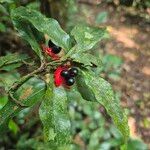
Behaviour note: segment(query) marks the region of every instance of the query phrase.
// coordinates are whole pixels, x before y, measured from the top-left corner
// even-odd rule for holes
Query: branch
[[[29,79],[34,76],[34,75],[39,73],[43,71],[44,70],[46,65],[45,66],[45,62],[41,62],[41,66],[36,70],[34,70],[34,71],[30,73],[25,76],[24,76],[18,81],[12,85],[8,91],[8,95],[12,101],[16,103],[19,107],[29,107],[25,105],[19,101],[15,99],[13,95],[16,90],[24,83]]]
[[[30,73],[25,76],[23,76],[20,80],[13,84],[9,90],[10,91],[14,91],[19,88],[22,84],[30,78],[34,76],[36,74],[42,72],[45,68],[45,62],[42,62],[40,67],[36,70],[34,70],[34,71]]]
[[[12,101],[16,103],[19,107],[29,107],[27,106],[26,106],[22,103],[19,101],[15,99],[13,95],[18,88],[29,79],[37,74],[42,72],[43,71],[49,66],[51,66],[53,69],[56,65],[57,66],[61,64],[63,63],[61,62],[66,62],[66,60],[58,60],[56,61],[55,61],[47,63],[45,61],[41,62],[41,66],[37,69],[30,73],[24,76],[18,81],[13,84],[8,91],[8,95],[11,99]]]

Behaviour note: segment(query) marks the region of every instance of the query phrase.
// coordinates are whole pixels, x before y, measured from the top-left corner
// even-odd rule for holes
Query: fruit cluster
[[[78,73],[78,69],[75,67],[71,67],[70,69],[70,66],[64,65],[65,66],[61,66],[57,67],[57,68],[54,73],[54,80],[55,84],[57,87],[61,85],[68,86],[72,86],[75,82],[75,77],[76,77]],[[57,55],[60,53],[61,49],[62,48],[56,45],[50,40],[49,39],[48,46],[42,45],[42,47],[43,51],[47,54],[54,60],[58,60],[61,58]]]
[[[54,78],[55,84],[57,87],[61,85],[68,86],[72,86],[75,82],[75,78],[78,74],[78,69],[75,67],[70,68],[67,66],[60,66],[55,70],[54,74]]]
[[[61,76],[65,79],[67,87],[68,86],[72,86],[74,84],[75,80],[75,78],[78,74],[78,69],[74,67],[72,67],[72,68],[68,70],[64,70],[61,72]]]

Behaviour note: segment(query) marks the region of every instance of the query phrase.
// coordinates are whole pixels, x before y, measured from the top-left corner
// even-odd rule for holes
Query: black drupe
[[[72,67],[69,71],[70,76],[73,77],[77,76],[78,74],[78,69],[76,67]]]
[[[56,45],[50,40],[49,39],[48,46],[51,48]]]
[[[61,47],[55,46],[52,47],[52,51],[54,54],[58,54],[61,50]]]
[[[64,70],[61,72],[61,76],[67,79],[68,78],[70,77],[69,71],[68,70]]]
[[[51,48],[53,53],[56,54],[57,54],[61,51],[61,47],[57,46],[50,40],[49,40],[48,44],[49,48]]]
[[[75,83],[75,79],[74,78],[70,78],[66,80],[66,85],[71,86]]]

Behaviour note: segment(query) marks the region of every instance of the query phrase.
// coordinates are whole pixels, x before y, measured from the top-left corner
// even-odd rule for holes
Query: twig
[[[36,70],[34,70],[34,71],[30,73],[25,76],[23,76],[20,80],[13,84],[9,90],[10,91],[14,91],[19,88],[22,84],[30,78],[34,76],[34,75],[43,71],[45,67],[45,63],[43,62],[42,62],[40,67]]]
[[[8,94],[12,101],[16,103],[18,106],[23,107],[29,107],[23,104],[19,101],[14,98],[13,93],[26,81],[32,77],[36,74],[42,72],[45,68],[45,62],[42,62],[40,67],[36,70],[35,70],[32,72],[21,78],[18,82],[14,83],[8,91]]]
[[[18,81],[13,84],[8,91],[8,96],[10,97],[12,101],[16,103],[19,107],[29,107],[25,105],[18,100],[15,99],[13,95],[14,92],[24,83],[29,79],[37,74],[42,72],[44,70],[49,66],[54,67],[59,65],[63,63],[61,62],[66,62],[66,59],[62,60],[59,60],[47,63],[46,64],[45,60],[41,62],[41,66],[37,69],[30,73],[24,76]]]
[[[28,63],[30,62],[27,62],[24,60],[21,61],[26,65],[31,66],[35,63],[34,62]]]

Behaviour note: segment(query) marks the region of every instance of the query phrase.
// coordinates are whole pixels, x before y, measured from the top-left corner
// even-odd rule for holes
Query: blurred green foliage
[[[106,115],[104,118],[105,111],[102,107],[95,103],[96,104],[90,103],[92,102],[85,103],[85,101],[78,100],[78,102],[77,103],[73,101],[72,101],[70,110],[72,122],[72,131],[76,140],[75,141],[76,144],[73,146],[77,147],[74,149],[80,150],[84,149],[91,150],[110,150],[114,149],[115,150],[119,150],[123,142],[123,138],[120,133],[114,126],[115,125],[110,125],[110,117]],[[136,140],[130,139],[128,142],[128,150],[147,150],[147,146],[142,142],[140,140]],[[81,141],[78,141],[77,139],[78,137]]]
[[[120,79],[121,72],[122,68],[121,67],[123,63],[123,61],[119,56],[108,54],[104,55],[102,58],[103,66],[101,71],[108,75],[108,77],[113,79],[116,80]]]
[[[108,12],[104,11],[102,12],[100,12],[96,17],[96,24],[98,24],[105,23],[107,20]]]

